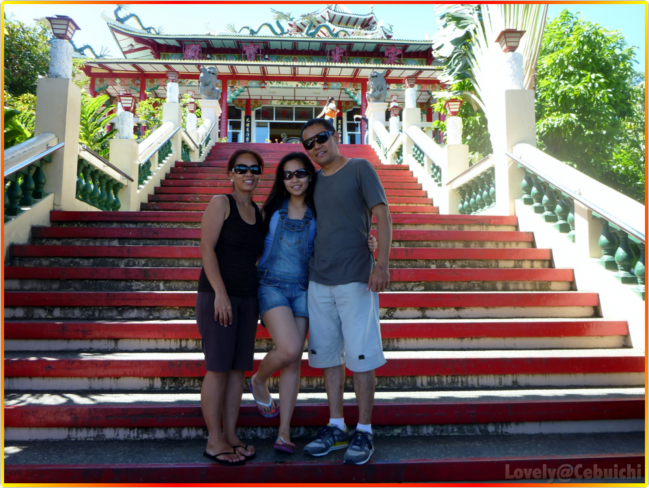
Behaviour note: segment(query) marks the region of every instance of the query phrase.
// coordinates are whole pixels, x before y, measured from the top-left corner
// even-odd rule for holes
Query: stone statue
[[[369,89],[366,94],[367,103],[378,102],[383,102],[387,95],[387,84],[385,79],[386,71],[380,72],[373,69],[368,78],[368,87]]]
[[[198,93],[202,94],[204,99],[211,100],[216,100],[220,99],[221,90],[216,86],[218,71],[215,67],[208,67],[210,68],[200,67],[201,73],[199,77],[200,88]]]
[[[132,140],[134,135],[133,133],[134,119],[133,113],[126,111],[122,111],[116,119],[117,121],[117,128],[118,130],[117,139],[128,139]]]

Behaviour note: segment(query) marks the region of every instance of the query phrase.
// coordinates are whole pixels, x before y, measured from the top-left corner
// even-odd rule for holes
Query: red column
[[[339,100],[337,103],[337,109],[338,111],[336,115],[336,129],[339,134],[340,139],[341,143],[344,143],[343,119],[343,106],[342,101]]]
[[[219,138],[228,137],[228,109],[227,96],[228,98],[227,82],[225,79],[222,84],[221,105],[221,109],[222,111],[221,116],[221,120],[220,133]]]
[[[89,93],[92,98],[96,97],[95,85],[96,79],[95,77],[91,77],[90,79],[89,86]]]
[[[367,81],[361,82],[361,115],[364,116],[366,115],[367,103],[366,97],[367,89]],[[364,144],[365,142],[366,124],[361,119],[361,144]]]
[[[251,99],[246,99],[245,111],[244,118],[244,142],[251,142]]]
[[[139,101],[143,101],[146,100],[146,79],[147,78],[144,77],[140,78],[140,84]]]
[[[433,111],[432,107],[429,106],[427,109],[426,114],[426,122],[432,123],[433,121]]]

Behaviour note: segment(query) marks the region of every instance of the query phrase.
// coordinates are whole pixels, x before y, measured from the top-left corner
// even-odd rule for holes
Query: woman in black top
[[[254,345],[258,316],[256,262],[264,247],[263,217],[251,196],[259,182],[264,163],[262,157],[250,150],[237,150],[228,161],[228,175],[233,183],[234,192],[230,195],[218,195],[212,198],[202,218],[201,229],[201,252],[204,265],[200,275],[196,309],[197,323],[201,336],[207,371],[201,389],[201,406],[209,434],[204,456],[223,465],[239,465],[255,456],[254,448],[243,443],[235,434],[235,427],[240,408],[245,371],[253,368]]]

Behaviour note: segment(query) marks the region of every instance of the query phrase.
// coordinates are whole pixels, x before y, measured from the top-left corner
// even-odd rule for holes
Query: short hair
[[[252,155],[257,161],[263,171],[264,165],[264,161],[262,157],[256,152],[249,149],[239,149],[234,152],[231,156],[228,161],[227,170],[228,173],[232,171],[234,167],[237,163],[237,160],[241,155],[248,154]]]
[[[319,124],[323,126],[325,130],[333,132],[337,132],[332,122],[326,119],[322,118],[315,118],[306,122],[303,126],[301,130],[301,137],[303,140],[303,135],[305,130],[311,126]]]

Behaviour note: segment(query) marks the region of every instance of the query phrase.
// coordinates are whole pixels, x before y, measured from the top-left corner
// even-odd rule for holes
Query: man
[[[380,333],[378,294],[386,289],[389,283],[389,257],[392,235],[392,226],[386,195],[376,172],[367,159],[347,159],[339,153],[340,136],[328,120],[314,119],[307,122],[302,129],[303,145],[312,161],[321,166],[314,196],[316,208],[318,230],[314,244],[314,253],[309,264],[309,282],[308,307],[310,322],[309,329],[309,362],[312,367],[323,369],[331,420],[305,448],[305,453],[314,456],[323,456],[334,450],[348,448],[343,461],[349,464],[365,464],[375,452],[371,424],[375,385],[375,369],[385,364]],[[345,365],[353,372],[354,388],[359,410],[359,422],[354,432],[350,434],[343,419],[343,392],[345,377]],[[378,235],[379,255],[375,268],[373,254],[367,249],[367,237],[371,229],[372,215],[376,217]]]

